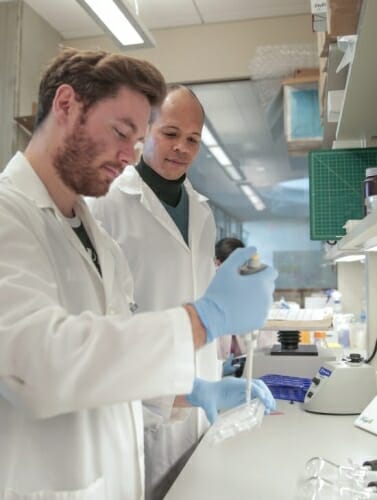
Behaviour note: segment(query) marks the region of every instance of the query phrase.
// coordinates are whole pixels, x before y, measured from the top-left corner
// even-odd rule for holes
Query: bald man
[[[201,103],[192,91],[183,85],[169,86],[167,95],[160,108],[154,111],[145,137],[142,156],[136,167],[128,166],[114,184],[108,195],[91,203],[92,212],[103,224],[105,228],[120,245],[131,269],[134,280],[135,298],[138,307],[137,312],[161,310],[194,300],[202,296],[215,273],[214,254],[216,231],[214,219],[205,197],[195,191],[186,177],[187,172],[198,153],[205,116]],[[163,498],[208,426],[206,415],[201,408],[187,408],[186,398],[173,396],[144,401],[145,433],[146,500],[159,500]],[[221,372],[221,363],[217,358],[216,343],[210,343],[198,350],[195,361],[196,377],[212,381],[219,380]],[[158,352],[160,348],[159,336],[156,332],[155,343],[149,348]],[[147,370],[140,358],[139,376],[143,377]]]

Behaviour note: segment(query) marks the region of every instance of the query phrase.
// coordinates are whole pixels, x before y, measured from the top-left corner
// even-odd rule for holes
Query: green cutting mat
[[[309,153],[309,181],[310,203],[310,231],[312,240],[337,240],[346,234],[343,225],[349,220],[364,218],[363,197],[363,184],[366,168],[377,165],[377,148],[359,149],[318,150]]]

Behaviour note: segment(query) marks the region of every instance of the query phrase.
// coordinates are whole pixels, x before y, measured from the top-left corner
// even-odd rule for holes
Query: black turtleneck
[[[157,173],[148,165],[145,162],[143,158],[141,158],[139,163],[135,167],[142,179],[152,190],[158,198],[158,199],[171,206],[176,207],[180,200],[182,191],[182,184],[187,176],[184,173],[178,180],[168,180],[162,177]]]

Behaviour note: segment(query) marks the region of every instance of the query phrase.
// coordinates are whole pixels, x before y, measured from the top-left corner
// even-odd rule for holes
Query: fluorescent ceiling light
[[[232,164],[229,158],[220,146],[213,146],[209,148],[210,151],[220,164],[223,166],[231,165]]]
[[[251,185],[245,184],[243,184],[240,186],[242,190],[245,194],[245,195],[249,197],[254,196],[255,193],[254,192],[250,186]]]
[[[215,146],[217,146],[218,145],[216,140],[213,135],[210,131],[206,125],[204,125],[202,130],[201,137],[202,142],[208,147]]]
[[[108,32],[122,48],[126,47],[139,48],[155,47],[155,41],[149,31],[144,27],[139,19],[135,17],[129,8],[125,6],[121,0],[77,0],[80,4],[98,24]]]
[[[266,207],[262,200],[257,194],[251,187],[249,184],[241,184],[240,187],[241,189],[251,202],[256,210],[261,211],[266,209]]]
[[[224,169],[228,175],[232,180],[238,181],[242,181],[244,178],[240,171],[233,165],[230,159],[219,144],[214,136],[207,126],[208,125],[204,124],[201,135],[201,139],[208,149],[218,162]]]
[[[363,254],[352,254],[350,255],[346,255],[335,259],[335,262],[349,262],[364,261],[365,259],[365,255]]]
[[[223,167],[225,168],[224,169],[231,178],[236,181],[240,181],[243,180],[243,177],[236,167],[235,167],[232,165],[227,165]]]
[[[377,252],[377,245],[376,245],[374,246],[373,246],[369,248],[366,249],[367,252]]]

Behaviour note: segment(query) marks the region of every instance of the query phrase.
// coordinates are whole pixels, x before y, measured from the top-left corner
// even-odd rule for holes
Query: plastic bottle
[[[377,167],[371,167],[366,169],[366,177],[363,183],[364,205],[364,214],[367,215],[373,211],[377,209]]]
[[[337,290],[333,290],[332,294],[333,307],[334,313],[341,313],[342,311],[341,293]]]
[[[290,309],[290,307],[285,300],[285,298],[283,295],[280,299],[279,304],[279,308],[282,309]]]
[[[358,351],[362,351],[364,354],[367,347],[367,334],[366,315],[365,310],[362,309],[359,316],[359,321],[351,322],[350,327],[350,348]]]
[[[345,348],[350,348],[350,325],[353,319],[353,314],[340,314],[338,315],[334,315],[334,325],[336,325],[336,329],[338,334],[338,340],[341,345]]]
[[[318,349],[319,348],[328,348],[328,345],[326,339],[326,332],[324,331],[315,331],[314,334],[314,342]]]

